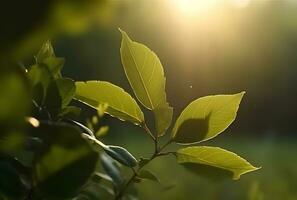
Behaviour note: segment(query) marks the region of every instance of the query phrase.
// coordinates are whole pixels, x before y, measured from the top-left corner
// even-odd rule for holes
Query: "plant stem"
[[[140,165],[136,171],[133,167],[132,169],[133,173],[132,175],[123,187],[115,197],[115,200],[120,200],[123,196],[125,192],[129,186],[138,175],[138,174],[142,168],[148,164],[157,157],[162,156],[168,155],[174,152],[162,152],[168,145],[172,143],[172,140],[170,140],[164,144],[164,145],[159,148],[158,145],[158,137],[153,134],[152,133],[146,124],[144,123],[142,126],[146,132],[150,135],[154,142],[155,146],[155,150],[151,157],[150,157],[148,162],[141,166]]]
[[[146,132],[147,133],[148,133],[154,142],[155,149],[155,153],[159,152],[158,151],[158,138],[156,134],[153,134],[145,122],[142,126]]]

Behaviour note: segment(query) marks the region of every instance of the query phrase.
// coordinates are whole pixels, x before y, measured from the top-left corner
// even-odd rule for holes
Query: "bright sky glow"
[[[213,8],[216,4],[217,0],[173,0],[174,3],[177,8],[182,14],[192,16],[197,15],[201,13],[205,12]]]
[[[244,8],[248,6],[251,0],[232,0],[231,3],[235,6],[239,8]]]

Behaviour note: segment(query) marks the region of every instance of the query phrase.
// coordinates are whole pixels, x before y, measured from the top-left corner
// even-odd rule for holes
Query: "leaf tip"
[[[243,91],[237,94],[242,98],[243,98],[243,97],[246,93],[246,91]]]
[[[234,180],[239,180],[242,174],[243,175],[247,173],[253,172],[261,169],[263,167],[261,166],[259,167],[251,166],[251,169],[244,172],[235,174],[235,172],[232,178]]]

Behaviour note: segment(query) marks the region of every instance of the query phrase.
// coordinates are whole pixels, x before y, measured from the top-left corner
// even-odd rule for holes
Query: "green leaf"
[[[171,123],[172,119],[173,112],[173,108],[171,107],[166,103],[165,106],[159,107],[158,107],[154,110],[155,122],[156,131],[158,136],[159,137],[164,135],[166,130],[167,130]]]
[[[46,65],[49,70],[53,76],[53,77],[57,78],[61,78],[62,77],[61,72],[62,69],[64,65],[65,61],[65,59],[64,58],[54,57],[49,57],[42,60],[43,61],[39,64],[43,64]]]
[[[33,100],[35,100],[39,106],[43,105],[43,103],[46,97],[48,87],[52,80],[52,77],[47,67],[43,65],[34,65],[29,69],[28,76],[33,88]]]
[[[97,172],[93,175],[92,180],[92,181],[97,182],[101,181],[100,180],[101,179],[105,180],[109,182],[113,182],[112,181],[111,177],[106,174],[100,173],[101,172]],[[99,180],[99,181],[95,181],[95,180]]]
[[[77,129],[64,123],[53,123],[49,124],[43,123],[38,128],[34,128],[30,133],[32,133],[34,137],[40,138],[43,142],[43,148],[38,151],[34,160],[34,176],[37,184],[36,188],[37,194],[35,195],[45,196],[49,199],[66,199],[72,197],[86,182],[94,172],[98,157],[98,154],[91,149],[86,141],[81,138],[80,131]]]
[[[117,161],[126,166],[130,167],[134,167],[137,165],[137,161],[135,157],[127,150],[124,148],[119,146],[107,145],[98,140],[94,137],[90,135],[86,134],[83,133],[82,135],[89,143],[93,148],[94,150],[100,152],[102,148],[103,149],[107,155],[108,155]]]
[[[194,143],[208,140],[216,136],[221,133],[235,120],[240,103],[245,92],[242,92],[237,94],[231,95],[223,95],[207,96],[196,100],[191,103],[186,107],[178,118],[174,126],[172,133],[172,137],[175,142],[186,144],[190,143]]]
[[[137,161],[136,159],[129,151],[122,147],[118,146],[108,145],[108,146],[104,148],[105,152],[114,159],[121,163],[122,164],[129,167],[135,167],[137,165]]]
[[[142,112],[134,99],[126,92],[121,88],[108,82],[102,81],[88,81],[86,82],[76,82],[76,98],[82,102],[98,110],[101,104],[108,104],[108,109],[107,107],[106,112],[110,115],[118,118],[122,120],[132,121],[135,124],[140,124],[144,122],[144,116]]]
[[[160,181],[157,176],[150,171],[148,170],[141,170],[139,174],[138,175],[139,178],[149,180],[156,182],[158,182],[159,184]]]
[[[101,161],[102,166],[108,175],[109,176],[110,176],[113,181],[113,184],[117,187],[115,188],[120,188],[124,182],[124,181],[120,172],[113,160],[111,158],[104,154],[102,154],[100,155]]]
[[[108,126],[104,126],[100,127],[96,133],[95,132],[96,137],[101,137],[105,136],[108,132],[109,128]]]
[[[83,189],[73,200],[107,200],[114,199],[114,194],[113,189],[110,188],[102,184],[96,183],[91,181],[86,185],[85,185]]]
[[[254,171],[259,169],[259,168],[252,166],[249,162],[232,152],[216,147],[198,146],[200,147],[190,147],[178,150],[176,154],[178,163],[183,164],[196,164],[197,168],[201,166],[201,165],[213,167],[232,172],[233,174],[233,179],[236,180],[240,178],[240,176],[246,173]],[[195,165],[192,166],[195,167]]]
[[[59,114],[59,116],[57,117],[62,118],[68,118],[73,119],[77,118],[80,114],[81,112],[81,108],[74,106],[68,106],[64,108],[63,108]]]
[[[62,100],[62,108],[64,108],[70,103],[73,98],[75,94],[75,84],[73,80],[68,78],[60,78],[56,80],[56,82],[59,92],[60,96]]]
[[[49,84],[47,88],[45,89],[46,91],[46,95],[44,99],[44,101],[42,105],[44,107],[53,115],[59,114],[58,113],[62,105],[62,97],[61,97],[57,83],[55,80],[52,80]]]
[[[55,57],[54,49],[53,48],[50,41],[48,40],[45,42],[44,42],[41,48],[37,54],[36,57],[36,62],[39,63],[40,63],[47,58],[51,57]]]
[[[46,41],[42,46],[35,58],[36,60],[36,65],[43,65],[47,67],[51,74],[54,78],[60,78],[62,77],[61,72],[65,62],[65,59],[60,57],[56,57],[52,46],[50,41]]]
[[[158,135],[162,135],[170,125],[172,116],[172,109],[167,102],[166,98],[165,87],[165,82],[164,71],[161,63],[159,59],[156,54],[147,47],[145,45],[132,41],[129,37],[124,31],[120,30],[122,37],[121,47],[120,50],[122,63],[127,77],[130,84],[137,98],[147,109],[155,111],[156,121],[156,126]],[[160,110],[165,110],[167,114],[161,114]]]
[[[90,140],[94,140],[92,139],[95,138],[94,133],[87,127],[81,123],[74,120],[68,120],[69,122],[75,125],[80,128],[80,129],[83,133],[82,136],[84,139],[88,139],[89,141],[89,137],[91,137]],[[86,133],[88,134],[85,134]]]

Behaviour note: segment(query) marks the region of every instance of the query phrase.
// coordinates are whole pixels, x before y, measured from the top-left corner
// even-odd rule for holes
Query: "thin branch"
[[[149,136],[154,140],[152,141],[156,141],[156,137],[154,136],[146,124],[147,123],[143,123],[141,126],[145,131],[148,135],[149,133]]]
[[[155,150],[151,157],[149,158],[148,162],[141,166],[140,165],[136,171],[134,168],[131,168],[133,172],[133,174],[125,184],[119,193],[115,196],[115,200],[121,200],[125,192],[129,186],[134,180],[138,175],[138,174],[142,168],[148,164],[153,160],[158,157],[163,156],[169,155],[170,154],[174,154],[174,152],[162,152],[167,146],[173,142],[174,141],[170,140],[164,144],[164,145],[159,148],[158,145],[158,137],[153,135],[152,133],[146,124],[144,123],[142,126],[146,132],[146,133],[150,135],[150,136],[153,140],[155,145]]]

